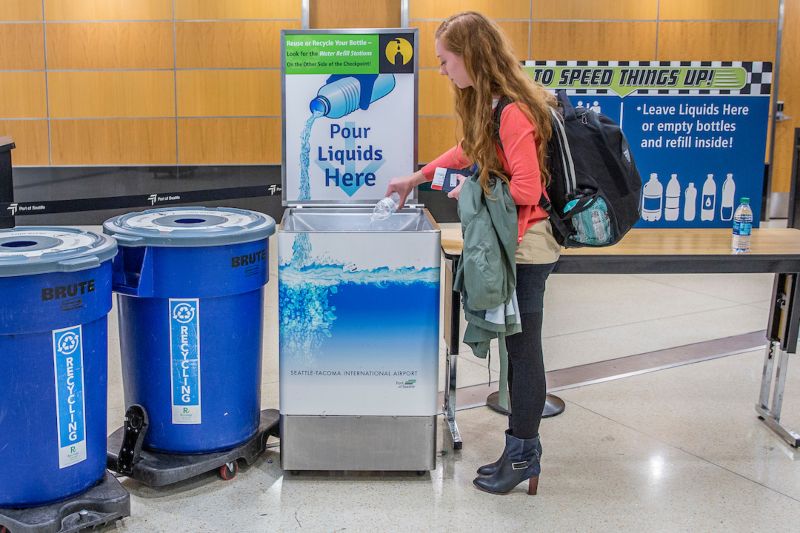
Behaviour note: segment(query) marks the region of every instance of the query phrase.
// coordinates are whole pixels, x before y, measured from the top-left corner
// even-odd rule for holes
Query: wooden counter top
[[[731,229],[632,229],[621,242],[613,246],[596,248],[585,247],[562,250],[562,257],[575,256],[683,256],[734,256],[731,251]],[[762,228],[753,230],[750,256],[758,255],[773,256],[800,255],[800,230],[783,228]],[[441,229],[441,246],[446,255],[460,255],[462,248],[461,228],[457,225],[450,225]]]

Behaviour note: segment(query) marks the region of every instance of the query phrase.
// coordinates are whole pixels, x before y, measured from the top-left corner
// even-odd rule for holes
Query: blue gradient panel
[[[323,261],[313,257],[307,234],[300,234],[294,240],[292,262],[280,265],[279,285],[281,381],[281,406],[283,414],[378,415],[417,416],[435,414],[438,364],[439,268],[387,267],[360,270],[353,264],[341,264],[333,260]]]
[[[336,319],[332,324],[330,340],[326,343],[324,352],[326,356],[335,357],[343,363],[357,364],[364,359],[359,353],[372,354],[373,362],[400,362],[416,353],[429,353],[431,349],[438,350],[438,286],[424,281],[407,282],[389,282],[364,284],[346,283],[339,286],[337,292],[331,295],[329,302],[335,310]]]

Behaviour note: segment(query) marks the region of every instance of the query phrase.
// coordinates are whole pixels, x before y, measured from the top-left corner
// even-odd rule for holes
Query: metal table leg
[[[797,297],[798,287],[798,273],[782,273],[775,276],[769,322],[767,331],[768,341],[765,356],[759,400],[756,410],[761,420],[791,446],[800,448],[800,434],[781,425],[780,419],[786,375],[788,371],[788,354],[795,354],[800,326],[800,302]],[[777,367],[775,363],[776,351],[778,356]],[[770,401],[770,391],[773,395]]]
[[[463,442],[455,419],[456,413],[456,386],[457,364],[458,354],[452,354],[447,349],[446,368],[446,378],[444,400],[444,411],[447,421],[453,445],[453,449],[458,450],[462,448]]]
[[[457,364],[459,348],[460,310],[460,294],[453,290],[454,273],[457,267],[458,257],[446,257],[445,264],[445,281],[444,324],[445,330],[444,335],[446,347],[446,357],[444,403],[443,409],[449,428],[454,450],[460,450],[463,444],[456,420]]]

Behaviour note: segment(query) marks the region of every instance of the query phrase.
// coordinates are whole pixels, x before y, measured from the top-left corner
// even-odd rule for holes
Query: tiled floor
[[[800,451],[790,448],[757,420],[753,407],[759,390],[763,353],[762,349],[715,360],[559,392],[568,405],[562,415],[544,421],[541,429],[544,453],[538,497],[528,497],[521,486],[509,496],[491,496],[472,488],[475,467],[495,459],[501,450],[505,419],[484,407],[457,413],[465,447],[458,453],[447,448],[440,419],[438,467],[428,475],[308,473],[293,476],[280,471],[277,447],[228,483],[210,474],[158,491],[125,479],[124,486],[132,493],[132,516],[106,530],[154,532],[245,531],[617,531],[738,531],[795,530],[800,522]],[[772,280],[771,275],[637,276],[595,276],[557,275],[550,279],[546,304],[545,347],[547,368],[556,369],[764,329]],[[273,253],[266,303],[262,406],[278,408],[276,274]],[[109,432],[120,425],[123,410],[116,313],[111,314]],[[800,429],[800,365],[793,359],[786,385],[784,422],[795,429]],[[459,370],[460,387],[485,382],[488,376],[484,361],[474,359],[463,346]]]

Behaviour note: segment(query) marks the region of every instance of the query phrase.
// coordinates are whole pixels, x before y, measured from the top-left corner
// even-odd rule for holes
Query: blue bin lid
[[[275,222],[271,217],[255,211],[233,208],[175,207],[153,209],[125,214],[108,220],[103,225],[104,232],[115,237],[121,246],[191,247],[214,246],[245,243],[267,238],[275,232]]]
[[[72,272],[94,268],[115,256],[117,252],[117,243],[111,238],[101,234],[75,228],[22,226],[11,229],[0,229],[0,277],[21,276],[57,272]]]

